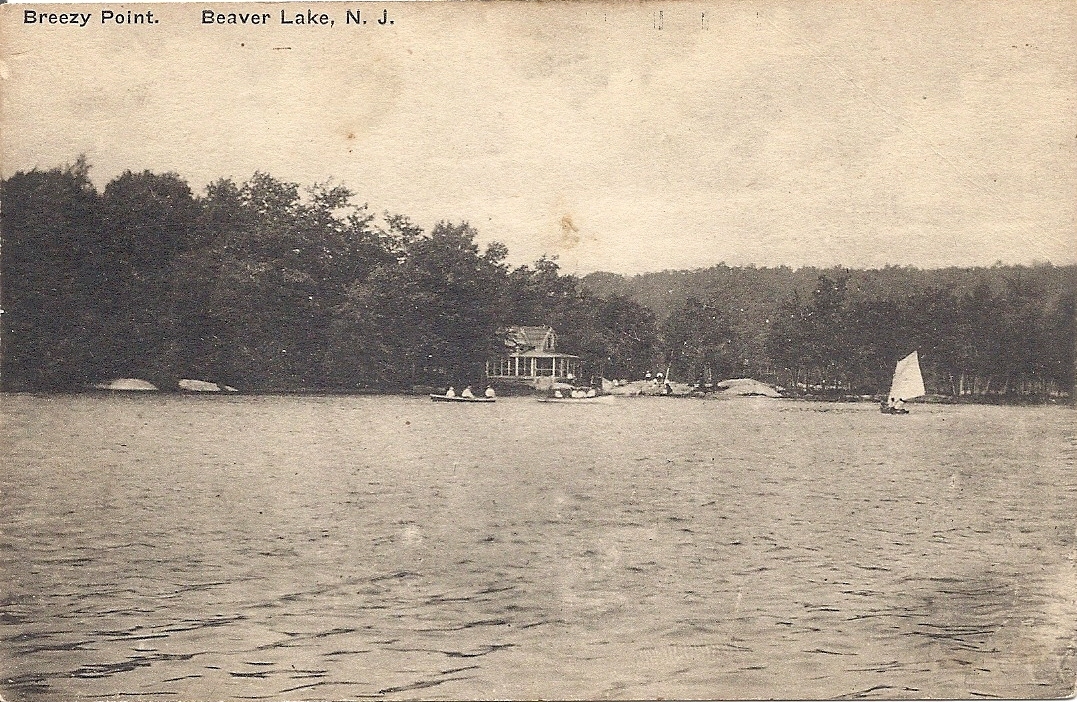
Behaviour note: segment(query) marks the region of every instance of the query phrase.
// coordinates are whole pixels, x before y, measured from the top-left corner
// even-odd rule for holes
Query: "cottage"
[[[562,380],[574,378],[578,374],[580,366],[580,358],[574,355],[561,353],[556,350],[557,338],[553,328],[538,326],[518,326],[500,330],[507,352],[498,358],[487,362],[486,375],[492,379],[517,379],[525,381],[534,381],[540,379]]]

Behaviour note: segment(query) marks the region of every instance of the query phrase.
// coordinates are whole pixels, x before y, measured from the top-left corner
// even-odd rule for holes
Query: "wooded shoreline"
[[[15,173],[2,183],[1,387],[12,391],[73,391],[113,378],[143,378],[161,387],[186,377],[235,387],[245,392],[396,392],[419,385],[484,384],[486,362],[504,351],[502,330],[517,324],[556,328],[561,349],[582,358],[581,379],[642,378],[646,372],[666,371],[680,382],[699,384],[746,376],[808,396],[873,396],[886,391],[895,360],[918,349],[928,394],[999,404],[1063,401],[1073,396],[1077,305],[1077,265],[1042,264],[940,269],[755,268],[725,266],[627,276],[610,273],[566,275],[551,258],[511,267],[506,247],[467,224],[442,221],[427,232],[402,214],[375,214],[343,186],[299,186],[259,172],[242,184],[218,179],[197,196],[176,173],[125,172],[99,192],[89,178],[90,165],[83,159],[66,167]]]

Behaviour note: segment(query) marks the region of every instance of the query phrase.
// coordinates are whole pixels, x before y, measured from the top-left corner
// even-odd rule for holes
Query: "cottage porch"
[[[540,378],[566,379],[576,377],[580,367],[580,358],[574,355],[542,351],[529,351],[520,353],[514,353],[486,363],[487,377],[494,379],[514,378],[528,380]]]

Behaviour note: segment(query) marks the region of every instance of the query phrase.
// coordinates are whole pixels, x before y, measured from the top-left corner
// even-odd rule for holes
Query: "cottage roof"
[[[535,349],[541,350],[547,347],[549,351],[555,348],[556,336],[552,328],[544,326],[515,326],[504,329],[505,344],[518,350]]]
[[[534,350],[530,350],[525,352],[515,353],[511,353],[509,357],[532,358],[532,357],[539,358],[579,358],[579,356],[564,353]]]

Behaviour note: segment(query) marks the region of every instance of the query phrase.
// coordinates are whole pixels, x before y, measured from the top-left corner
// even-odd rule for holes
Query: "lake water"
[[[884,416],[873,406],[753,399],[620,398],[611,405],[564,406],[511,397],[490,405],[437,405],[423,398],[127,395],[3,396],[4,469],[0,475],[0,692],[5,700],[143,699],[166,700],[432,698],[794,698],[1053,697],[1073,694],[1077,664],[1077,443],[1073,409],[916,405],[909,416]]]

